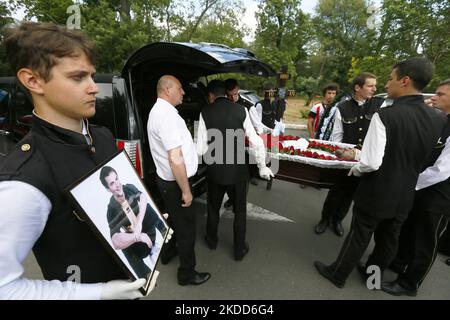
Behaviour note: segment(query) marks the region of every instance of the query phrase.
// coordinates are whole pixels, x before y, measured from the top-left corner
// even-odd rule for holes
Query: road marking
[[[262,220],[266,221],[285,222],[289,222],[293,223],[294,221],[263,208],[251,203],[247,203],[247,218],[250,220]],[[234,219],[234,213],[230,210],[223,208],[223,204],[227,200],[224,196],[224,201],[223,201],[222,206],[220,210],[220,216],[229,219]],[[193,201],[206,205],[207,203],[206,199],[197,198]]]

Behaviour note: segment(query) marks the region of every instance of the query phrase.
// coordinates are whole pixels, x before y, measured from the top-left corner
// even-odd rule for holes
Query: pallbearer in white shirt
[[[420,175],[417,183],[413,209],[410,213],[402,229],[397,256],[391,267],[399,274],[396,281],[382,284],[382,290],[393,295],[404,295],[415,296],[419,287],[422,283],[430,270],[436,257],[439,237],[444,232],[450,218],[450,89],[450,78],[439,85],[433,98],[434,103],[447,114],[447,124],[425,167],[426,168]]]
[[[362,177],[354,195],[353,219],[349,233],[336,260],[328,266],[316,260],[314,264],[319,273],[338,287],[343,287],[347,278],[360,261],[373,235],[375,240],[375,247],[365,266],[377,266],[381,272],[388,267],[396,255],[401,227],[413,205],[414,191],[419,174],[440,137],[445,123],[444,119],[433,109],[425,105],[421,91],[431,80],[433,73],[433,65],[426,58],[412,58],[398,63],[394,66],[386,86],[389,98],[395,99],[393,105],[382,109],[374,114],[362,149],[360,162],[351,169],[350,173]],[[367,276],[365,267],[361,264],[358,269],[363,275]]]
[[[94,45],[80,32],[49,23],[24,22],[7,30],[5,43],[8,60],[22,86],[31,95],[34,108],[32,129],[0,165],[0,260],[0,299],[52,299],[135,299],[143,296],[138,289],[146,283],[144,278],[131,283],[86,223],[76,213],[64,190],[111,156],[116,152],[115,141],[110,131],[102,127],[89,125],[86,119],[95,115],[95,97],[99,90],[93,79],[96,70],[93,65]],[[22,264],[32,248],[45,280],[33,280],[24,278]],[[157,277],[154,277],[149,293],[154,286]],[[73,274],[79,283],[71,281]]]
[[[197,172],[198,159],[191,135],[184,121],[178,113],[175,107],[182,103],[184,93],[181,83],[175,77],[167,75],[160,78],[157,85],[157,92],[158,98],[150,112],[147,127],[150,149],[157,171],[157,184],[160,191],[167,211],[173,224],[174,233],[177,247],[174,246],[174,241],[169,242],[169,246],[164,248],[162,254],[162,263],[168,263],[172,257],[178,253],[180,262],[177,275],[179,285],[198,285],[207,281],[210,277],[209,273],[200,273],[195,270],[196,261],[194,248],[195,244],[195,210],[192,204],[193,197],[191,191],[189,180]]]
[[[368,73],[361,73],[353,79],[352,85],[353,93],[352,98],[339,104],[336,108],[334,119],[334,124],[332,134],[330,140],[334,142],[339,142],[357,145],[362,145],[366,136],[369,125],[373,115],[380,107],[385,100],[381,98],[373,97],[376,91],[377,80],[375,75]],[[352,201],[354,192],[360,180],[353,177],[344,181],[340,184],[329,190],[322,209],[321,215],[321,219],[314,229],[316,234],[320,234],[324,233],[329,225],[336,235],[342,237],[344,233],[342,222],[350,208]]]
[[[274,176],[272,172],[265,164],[265,148],[262,140],[256,133],[250,121],[247,109],[240,105],[232,102],[226,98],[225,82],[218,80],[213,80],[208,85],[208,99],[211,104],[203,109],[199,122],[197,148],[199,155],[204,157],[207,166],[207,174],[208,188],[207,201],[208,213],[205,239],[210,249],[215,249],[218,241],[217,233],[219,220],[219,212],[225,192],[229,194],[233,200],[233,206],[235,215],[234,222],[234,260],[242,260],[249,250],[246,240],[246,201],[248,173],[248,165],[245,159],[245,135],[249,139],[250,145],[255,151],[255,157],[258,164],[260,176],[265,179],[269,179]]]

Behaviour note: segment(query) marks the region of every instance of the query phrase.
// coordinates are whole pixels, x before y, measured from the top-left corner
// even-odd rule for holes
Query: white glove
[[[101,294],[101,300],[124,300],[128,299],[132,300],[143,297],[143,294],[138,290],[145,285],[147,279],[139,279],[133,282],[125,280],[113,280],[103,284]],[[156,269],[150,283],[150,286],[147,295],[154,289],[159,272]]]
[[[357,164],[351,168],[348,174],[348,176],[352,176],[352,175],[357,177],[361,177],[362,175],[361,171],[359,171],[359,165]]]
[[[272,170],[265,166],[259,169],[259,173],[260,177],[266,180],[270,180],[271,177],[274,177]]]

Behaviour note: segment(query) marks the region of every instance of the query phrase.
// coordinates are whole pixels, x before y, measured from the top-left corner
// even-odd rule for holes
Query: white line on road
[[[280,222],[294,222],[294,221],[263,208],[251,203],[247,203],[247,218],[251,220],[260,220]],[[222,207],[220,211],[220,215],[221,217],[233,219],[234,217],[232,210],[228,210],[224,208],[222,203]],[[207,201],[204,199],[197,198],[194,202],[200,203],[206,205]],[[224,196],[223,204],[227,200]]]

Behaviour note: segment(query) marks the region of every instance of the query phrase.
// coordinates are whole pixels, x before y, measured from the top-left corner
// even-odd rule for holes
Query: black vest
[[[275,127],[275,121],[276,113],[270,100],[264,99],[257,103],[260,103],[262,107],[262,123],[266,126],[272,129]]]
[[[446,180],[428,187],[416,192],[416,198],[415,200],[419,207],[431,212],[450,215],[450,177]],[[435,147],[424,168],[425,169],[433,165],[439,157],[446,146],[446,141],[450,134],[450,115],[447,115],[447,124],[445,127],[438,144]],[[450,158],[445,160],[450,161]]]
[[[413,95],[399,98],[395,100],[393,105],[379,110],[379,116],[386,129],[386,144],[384,156],[380,168],[376,171],[363,175],[354,196],[355,205],[372,216],[383,218],[392,218],[396,216],[405,215],[411,210],[414,197],[414,192],[418,177],[427,159],[430,155],[442,132],[445,123],[442,117],[433,110],[425,105],[421,95]]]
[[[88,283],[104,282],[114,279],[126,278],[123,273],[85,222],[80,221],[74,213],[74,207],[64,193],[63,190],[113,154],[116,150],[114,140],[110,132],[106,128],[95,126],[88,126],[94,144],[89,147],[84,136],[78,133],[57,127],[34,116],[32,129],[22,140],[3,162],[0,168],[0,181],[9,180],[21,181],[32,185],[45,194],[52,204],[52,208],[43,231],[33,248],[34,253],[43,273],[44,279],[66,281],[71,274],[67,272],[69,266],[78,266],[81,271],[81,282]]]
[[[223,185],[227,185],[234,184],[248,180],[248,174],[247,158],[245,150],[245,134],[243,129],[243,125],[246,118],[246,112],[244,107],[236,103],[233,103],[226,98],[220,97],[211,105],[203,109],[202,114],[208,133],[208,150],[204,157],[205,161],[208,165],[207,170],[207,176],[212,182]],[[223,136],[219,139],[215,138],[213,133],[219,133]],[[209,129],[216,129],[212,131]]]
[[[374,113],[377,112],[385,100],[381,98],[375,97],[370,99],[369,99],[361,106],[359,106],[357,101],[353,99],[344,102],[338,106],[342,119],[343,129],[344,130],[342,143],[357,144],[362,145],[370,124],[371,119]]]

